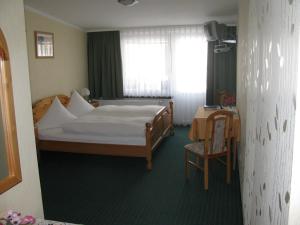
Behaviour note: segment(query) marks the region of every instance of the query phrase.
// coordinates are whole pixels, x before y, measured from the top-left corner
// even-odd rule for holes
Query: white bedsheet
[[[138,106],[134,105],[105,105],[97,108],[91,113],[93,114],[97,114],[103,116],[108,115],[106,116],[126,117],[154,117],[158,111],[164,108],[164,106],[156,105],[142,105]]]
[[[95,143],[119,144],[134,145],[145,145],[145,124],[152,121],[157,112],[164,108],[163,106],[153,105],[138,106],[126,105],[119,106],[111,105],[108,105],[99,107],[92,111],[70,122],[64,124],[56,128],[43,130],[39,130],[39,138],[42,140],[47,140],[68,141],[72,142]]]
[[[88,134],[104,136],[111,136],[126,137],[130,136],[137,137],[145,137],[145,124],[152,121],[154,117],[159,110],[163,108],[162,106],[115,106],[112,105],[100,107],[76,119],[62,125],[63,132],[69,133]]]

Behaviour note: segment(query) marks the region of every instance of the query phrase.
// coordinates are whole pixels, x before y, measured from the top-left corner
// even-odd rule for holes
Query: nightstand
[[[93,100],[89,101],[90,104],[95,107],[99,107],[100,106],[100,102],[97,100]]]

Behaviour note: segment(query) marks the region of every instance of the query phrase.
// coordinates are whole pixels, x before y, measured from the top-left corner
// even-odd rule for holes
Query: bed
[[[116,126],[114,134],[119,136],[103,135],[97,135],[97,132],[103,132],[103,129],[99,131],[98,130],[97,124],[92,124],[88,128],[96,132],[94,135],[80,133],[76,133],[76,128],[77,130],[81,123],[66,127],[53,129],[45,131],[39,131],[36,126],[35,127],[35,131],[37,147],[39,150],[67,152],[89,154],[94,154],[116,156],[137,157],[141,157],[146,159],[148,171],[152,169],[152,153],[156,150],[163,139],[168,136],[173,134],[173,104],[171,100],[168,106],[161,106],[150,120],[147,117],[147,122],[143,126],[143,133],[142,135],[136,131],[129,128],[127,130],[133,134],[129,137],[123,136],[118,130],[117,122],[112,121],[113,126],[111,127],[107,125],[106,129],[113,131],[113,127]],[[56,96],[52,96],[40,100],[33,105],[33,117],[35,125],[38,123],[51,105]],[[100,106],[92,113],[82,118],[78,122],[92,118],[97,117],[101,114],[110,114],[110,120],[118,120],[118,114],[125,113],[116,106],[106,107]],[[57,97],[65,107],[68,105],[70,98],[64,95],[58,95]],[[68,132],[69,128],[73,132]],[[115,112],[116,117],[112,116]],[[141,121],[137,121],[140,125]],[[97,109],[100,114],[98,114]]]

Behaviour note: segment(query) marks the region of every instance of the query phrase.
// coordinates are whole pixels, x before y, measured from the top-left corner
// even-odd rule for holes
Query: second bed
[[[48,129],[36,129],[37,145],[40,150],[57,151],[95,154],[119,156],[144,157],[147,161],[147,169],[152,169],[152,153],[158,146],[163,138],[173,133],[173,103],[170,101],[169,106],[149,105],[140,106],[128,105],[119,106],[111,105],[101,106],[88,113],[83,115],[69,123],[62,124],[61,126]],[[55,97],[53,96],[41,100],[33,106],[33,113],[35,125],[47,111]],[[69,97],[60,94],[58,97],[62,105],[67,106],[69,101]]]

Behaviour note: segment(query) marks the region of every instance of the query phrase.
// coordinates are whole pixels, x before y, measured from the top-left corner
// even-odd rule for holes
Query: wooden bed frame
[[[147,163],[147,169],[150,170],[152,169],[152,152],[157,148],[164,137],[174,134],[173,119],[173,102],[169,101],[169,106],[165,107],[156,114],[152,122],[145,124],[145,131],[146,143],[144,146],[134,145],[103,144],[87,143],[43,140],[38,140],[38,130],[35,125],[35,131],[37,147],[39,150],[67,152],[89,154],[93,154],[117,156],[136,157],[142,157],[146,159]],[[33,105],[33,113],[34,125],[38,122],[47,111],[56,96],[53,96],[42,99]],[[66,107],[69,101],[69,97],[62,95],[58,95],[59,100]]]

